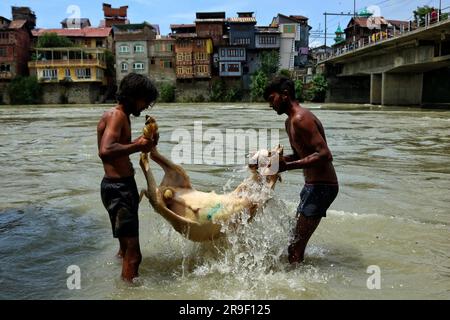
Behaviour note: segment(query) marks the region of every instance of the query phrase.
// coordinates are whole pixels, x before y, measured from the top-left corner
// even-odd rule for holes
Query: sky
[[[353,12],[354,2],[358,11],[366,7],[373,8],[386,18],[397,20],[409,20],[413,18],[412,12],[417,6],[426,5],[439,7],[439,0],[282,0],[144,0],[10,0],[0,0],[0,15],[11,19],[11,6],[28,6],[37,14],[37,28],[61,28],[60,22],[64,19],[79,14],[81,18],[89,18],[93,26],[98,26],[103,17],[102,2],[110,3],[114,7],[128,5],[128,19],[133,23],[138,23],[146,21],[152,24],[158,24],[163,35],[170,33],[170,24],[193,23],[195,19],[195,12],[225,11],[227,17],[237,16],[236,12],[247,11],[254,12],[259,25],[269,25],[273,17],[280,13],[287,15],[300,15],[307,16],[311,27],[310,46],[314,47],[323,44],[324,38],[324,28],[325,20],[323,12],[340,13]],[[334,33],[340,23],[344,28],[351,17],[329,16],[327,26],[328,33]],[[450,0],[441,0],[443,8],[449,8],[445,11],[450,12]],[[329,39],[327,43],[333,43],[333,39]]]

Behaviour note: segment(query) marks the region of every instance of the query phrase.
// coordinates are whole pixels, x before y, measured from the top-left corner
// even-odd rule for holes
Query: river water
[[[287,262],[287,246],[303,181],[301,171],[283,174],[283,182],[277,185],[273,198],[252,223],[243,225],[223,239],[212,243],[196,244],[182,237],[144,201],[140,208],[140,237],[143,260],[137,285],[126,285],[120,280],[121,262],[114,257],[118,247],[117,240],[112,238],[109,219],[100,199],[99,188],[103,173],[96,146],[96,123],[108,106],[20,107],[0,107],[0,299],[450,299],[450,111],[334,105],[306,105],[320,118],[324,125],[341,186],[339,195],[310,241],[304,265],[290,266]],[[289,146],[284,129],[284,116],[279,117],[265,105],[231,105],[187,104],[183,105],[159,105],[147,112],[155,116],[160,126],[160,152],[169,156],[177,143],[170,140],[175,129],[193,130],[195,121],[202,121],[202,129],[265,129],[279,130],[281,144]],[[222,192],[232,190],[248,175],[242,164],[228,165],[184,164],[197,190]],[[67,267],[77,265],[81,272],[81,290],[69,290],[67,286]],[[138,186],[144,187],[137,154],[130,157],[135,166]],[[139,136],[144,118],[132,118],[133,137]],[[161,178],[161,171],[156,169],[156,177]],[[379,274],[380,282],[373,280]]]

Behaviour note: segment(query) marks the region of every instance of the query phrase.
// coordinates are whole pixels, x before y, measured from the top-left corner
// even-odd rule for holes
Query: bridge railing
[[[380,43],[389,39],[401,37],[414,31],[424,29],[450,19],[450,7],[440,10],[436,10],[415,21],[410,21],[406,24],[400,24],[400,27],[393,26],[392,28],[372,34],[371,36],[362,38],[357,41],[346,43],[333,49],[333,51],[323,54],[319,57],[318,62],[321,62],[329,59],[335,57],[360,49]]]

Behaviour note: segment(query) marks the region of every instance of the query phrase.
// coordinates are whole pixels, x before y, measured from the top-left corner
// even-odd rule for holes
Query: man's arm
[[[99,157],[103,160],[113,159],[118,158],[142,151],[143,152],[149,152],[152,146],[152,142],[142,136],[137,139],[129,144],[123,144],[119,143],[123,126],[123,120],[120,115],[113,114],[107,123],[100,144],[99,153]]]
[[[302,142],[302,145],[307,146],[308,149],[314,150],[314,152],[302,159],[286,163],[286,170],[293,170],[307,168],[316,166],[325,162],[330,162],[333,160],[332,155],[328,147],[326,142],[320,133],[314,120],[310,119],[296,119],[294,122],[295,134],[295,138]]]

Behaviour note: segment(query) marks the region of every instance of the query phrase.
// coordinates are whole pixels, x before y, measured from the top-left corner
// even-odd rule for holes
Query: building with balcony
[[[230,46],[226,46],[224,47],[219,47],[218,51],[219,55],[219,75],[222,77],[242,77],[243,73],[243,65],[246,60],[246,47]]]
[[[35,47],[37,43],[39,38],[44,35],[50,33],[56,34],[61,37],[65,37],[71,40],[75,46],[86,48],[104,48],[113,51],[113,32],[112,28],[106,28],[85,27],[83,28],[70,28],[48,29],[36,29],[32,31]]]
[[[232,45],[244,46],[248,49],[255,49],[255,33],[256,19],[253,15],[253,12],[238,12],[238,17],[228,18],[229,30],[229,44]]]
[[[93,103],[99,101],[101,94],[104,90],[107,83],[105,75],[105,71],[107,67],[105,53],[107,49],[97,48],[74,48],[38,48],[34,49],[31,61],[27,64],[30,70],[30,74],[36,76],[38,80],[42,85],[44,93],[43,99],[45,103],[53,104],[56,103]]]
[[[130,73],[137,73],[146,75],[150,75],[151,55],[151,44],[156,40],[156,32],[153,26],[146,22],[138,24],[132,24],[116,25],[113,27],[114,33],[115,50],[116,58],[116,75],[117,85],[127,75]]]

